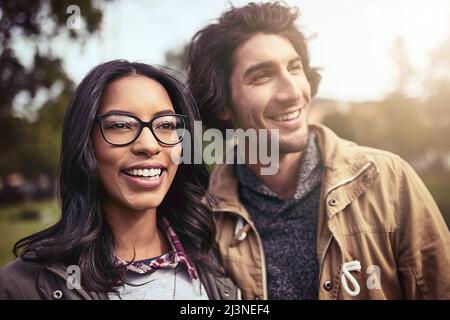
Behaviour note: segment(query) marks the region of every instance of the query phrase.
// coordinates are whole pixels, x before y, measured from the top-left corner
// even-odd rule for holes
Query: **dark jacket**
[[[62,299],[69,300],[109,300],[108,295],[104,293],[89,292],[83,289],[68,289],[67,281],[70,276],[66,271],[66,267],[62,265],[43,265],[25,261],[20,258],[18,258],[0,270],[0,300],[58,300]],[[239,298],[239,290],[229,278],[223,277],[217,277],[207,270],[200,266],[197,266],[197,270],[210,300],[234,300]]]

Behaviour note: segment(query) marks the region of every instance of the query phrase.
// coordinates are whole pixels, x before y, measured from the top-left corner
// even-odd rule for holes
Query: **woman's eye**
[[[167,122],[159,124],[156,128],[158,129],[165,130],[175,130],[176,128],[176,127],[175,123],[170,122]]]
[[[107,129],[131,129],[131,126],[129,124],[121,122],[114,122],[116,123],[111,123],[106,126]]]

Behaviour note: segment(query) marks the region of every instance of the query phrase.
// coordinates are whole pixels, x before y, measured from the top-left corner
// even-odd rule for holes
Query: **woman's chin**
[[[161,204],[162,200],[156,199],[139,199],[141,200],[130,201],[127,206],[128,207],[132,210],[137,211],[142,211],[155,209]]]

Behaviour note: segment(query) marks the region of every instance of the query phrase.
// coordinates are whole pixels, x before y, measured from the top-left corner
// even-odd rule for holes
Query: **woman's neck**
[[[111,227],[115,238],[116,251],[115,254],[121,259],[126,261],[137,260],[142,260],[158,256],[166,252],[170,249],[169,243],[163,231],[158,228],[157,221],[156,209],[152,209],[137,211],[111,204],[105,203],[103,207],[107,220]]]

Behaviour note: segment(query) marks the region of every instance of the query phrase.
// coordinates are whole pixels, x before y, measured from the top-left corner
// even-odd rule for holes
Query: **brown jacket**
[[[319,299],[450,299],[450,238],[448,229],[437,206],[421,180],[409,165],[399,157],[391,153],[361,146],[339,138],[332,131],[321,125],[311,125],[309,129],[316,133],[324,170],[320,201],[317,246],[317,258],[320,264],[319,287]],[[244,299],[267,299],[267,291],[265,261],[260,238],[249,214],[239,200],[233,165],[217,165],[213,173],[209,191],[216,203],[214,210],[217,223],[217,240],[225,267],[240,288]]]
[[[54,265],[46,266],[29,262],[25,262],[20,258],[18,258],[0,270],[0,300],[103,300],[109,300],[108,295],[103,293],[90,292],[82,288],[69,288],[68,284],[70,274],[66,272],[67,268],[62,265]],[[228,277],[217,277],[201,266],[196,266],[197,270],[210,300],[233,300],[240,299],[240,291]]]

